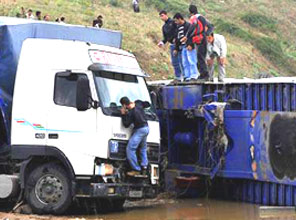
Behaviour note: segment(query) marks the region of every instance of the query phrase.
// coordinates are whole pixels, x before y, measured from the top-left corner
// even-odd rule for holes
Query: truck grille
[[[159,160],[159,145],[151,144],[148,143],[147,150],[148,161],[151,162],[158,162]]]
[[[123,141],[111,140],[109,143],[109,158],[115,160],[126,160],[126,150],[127,142]],[[159,145],[155,144],[147,143],[147,151],[148,161],[151,162],[157,163],[159,160]],[[113,147],[112,145],[113,143]]]

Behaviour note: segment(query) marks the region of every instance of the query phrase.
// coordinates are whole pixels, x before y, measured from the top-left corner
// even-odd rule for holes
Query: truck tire
[[[71,182],[65,170],[60,165],[53,163],[48,163],[40,166],[34,169],[29,175],[27,179],[25,190],[25,196],[26,200],[32,209],[33,213],[40,214],[52,214],[56,215],[64,213],[70,205],[72,200],[71,191]]]

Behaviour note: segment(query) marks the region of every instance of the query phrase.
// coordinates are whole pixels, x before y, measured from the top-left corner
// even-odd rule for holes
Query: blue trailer
[[[182,194],[182,189],[192,194],[199,195],[205,188],[205,182],[211,181],[216,182],[212,191],[212,195],[226,198],[267,205],[291,206],[296,204],[296,113],[296,89],[295,78],[274,78],[272,79],[249,80],[249,82],[237,80],[227,83],[202,83],[169,85],[151,88],[158,94],[158,113],[162,127],[163,154],[167,152],[168,158],[167,187],[176,186]]]

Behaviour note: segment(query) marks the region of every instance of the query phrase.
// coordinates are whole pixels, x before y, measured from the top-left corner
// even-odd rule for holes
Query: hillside
[[[173,78],[173,71],[170,64],[168,49],[159,49],[156,45],[162,36],[161,31],[162,22],[158,16],[158,9],[166,8],[172,15],[176,12],[187,13],[189,3],[195,3],[199,8],[201,13],[207,17],[216,27],[216,32],[222,34],[226,37],[228,45],[228,56],[227,75],[231,77],[253,77],[260,73],[268,73],[275,76],[281,75],[286,76],[296,75],[296,0],[290,0],[201,0],[140,0],[141,13],[135,14],[131,7],[131,0],[0,0],[0,15],[13,16],[20,12],[22,6],[26,9],[41,10],[43,15],[48,13],[53,21],[58,17],[62,16],[66,17],[66,22],[74,24],[91,25],[94,18],[101,14],[104,18],[104,28],[119,30],[123,32],[123,48],[130,51],[136,55],[143,69],[151,75],[151,80]]]

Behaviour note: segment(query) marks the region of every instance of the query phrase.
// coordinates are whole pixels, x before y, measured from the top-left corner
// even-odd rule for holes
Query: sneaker
[[[190,82],[197,82],[198,80],[198,78],[192,78],[191,77]]]
[[[218,82],[224,82],[223,78],[218,78]]]
[[[141,175],[141,173],[142,172],[133,170],[126,173],[128,174],[126,175],[130,176],[134,176]]]

